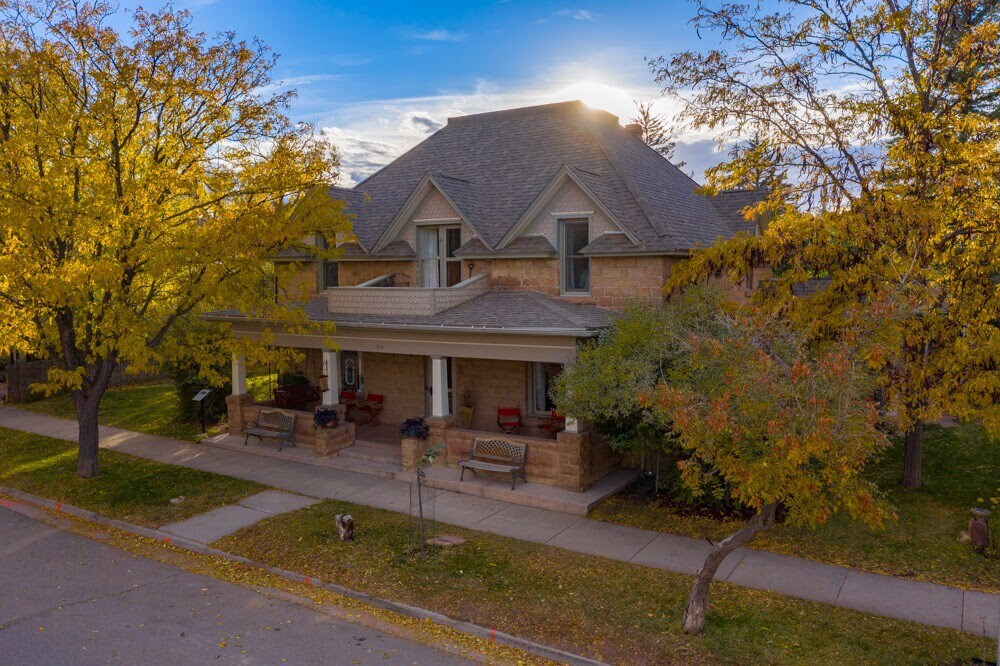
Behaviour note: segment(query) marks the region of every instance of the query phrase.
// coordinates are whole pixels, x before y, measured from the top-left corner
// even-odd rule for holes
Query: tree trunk
[[[707,602],[710,585],[719,567],[726,557],[736,549],[748,543],[759,533],[773,526],[777,505],[770,504],[765,506],[746,523],[742,528],[719,543],[714,545],[698,572],[685,609],[683,621],[683,629],[685,633],[694,634],[702,631],[707,611]]]
[[[903,478],[902,484],[906,487],[917,488],[922,486],[922,445],[924,426],[923,421],[916,421],[905,434],[904,445]]]
[[[98,476],[98,457],[99,443],[98,416],[99,398],[93,395],[84,397],[80,391],[75,397],[77,417],[79,427],[77,475],[82,478],[92,478]]]

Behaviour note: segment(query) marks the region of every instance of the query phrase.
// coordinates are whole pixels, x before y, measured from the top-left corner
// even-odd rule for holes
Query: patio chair
[[[522,425],[521,413],[519,405],[511,407],[500,405],[497,410],[497,426],[507,434],[514,434]]]
[[[378,418],[384,406],[384,396],[380,394],[368,394],[364,404],[360,405],[357,410],[358,416],[358,423],[363,423],[372,426],[377,425]]]
[[[345,405],[345,420],[354,421],[358,418],[356,413],[358,405],[357,394],[355,390],[340,390],[338,398],[339,403]]]
[[[550,437],[556,437],[558,433],[565,429],[566,425],[566,421],[565,417],[560,415],[554,410],[552,410],[550,418],[542,419],[538,426],[540,430]]]

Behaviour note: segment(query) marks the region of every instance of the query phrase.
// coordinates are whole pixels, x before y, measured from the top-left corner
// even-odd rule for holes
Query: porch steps
[[[253,440],[246,446],[243,438],[224,435],[203,439],[203,443],[220,448],[258,455],[265,457],[366,474],[386,479],[393,479],[401,470],[401,461],[373,460],[345,457],[344,453],[356,447],[349,447],[330,457],[317,457],[312,446],[285,447],[280,453],[272,443],[259,443]]]
[[[352,458],[361,461],[374,462],[395,465],[398,470],[401,463],[401,450],[399,444],[391,445],[355,440],[354,445],[340,450],[337,456],[343,458]]]

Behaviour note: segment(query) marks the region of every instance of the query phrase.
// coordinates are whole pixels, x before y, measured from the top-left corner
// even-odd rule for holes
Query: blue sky
[[[258,36],[280,54],[277,77],[300,93],[291,112],[295,119],[312,122],[340,148],[345,181],[356,181],[424,138],[450,116],[577,98],[625,118],[632,112],[631,99],[659,99],[659,93],[643,59],[686,48],[706,48],[688,23],[695,8],[688,2],[485,2],[418,3],[414,2],[339,3],[304,0],[179,0],[177,6],[192,11],[196,29],[212,32],[231,29],[242,37]],[[719,156],[708,136],[682,131],[678,155],[698,177]],[[670,113],[677,107],[671,100],[661,99],[656,103],[661,112]]]

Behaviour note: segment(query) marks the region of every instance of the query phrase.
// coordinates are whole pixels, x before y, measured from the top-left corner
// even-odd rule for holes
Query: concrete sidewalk
[[[997,637],[1000,620],[1000,595],[985,593],[881,575],[750,549],[739,549],[724,562],[715,579],[875,614]],[[689,537],[616,525],[543,509],[510,504],[496,500],[441,491],[436,500],[437,521],[637,564],[688,574],[696,573],[710,545]],[[102,447],[150,459],[256,481],[312,498],[338,499],[405,513],[409,505],[409,483],[342,470],[314,466],[101,426]],[[77,432],[75,422],[7,407],[0,409],[0,426],[75,441]],[[211,528],[206,525],[203,537],[212,537]]]

